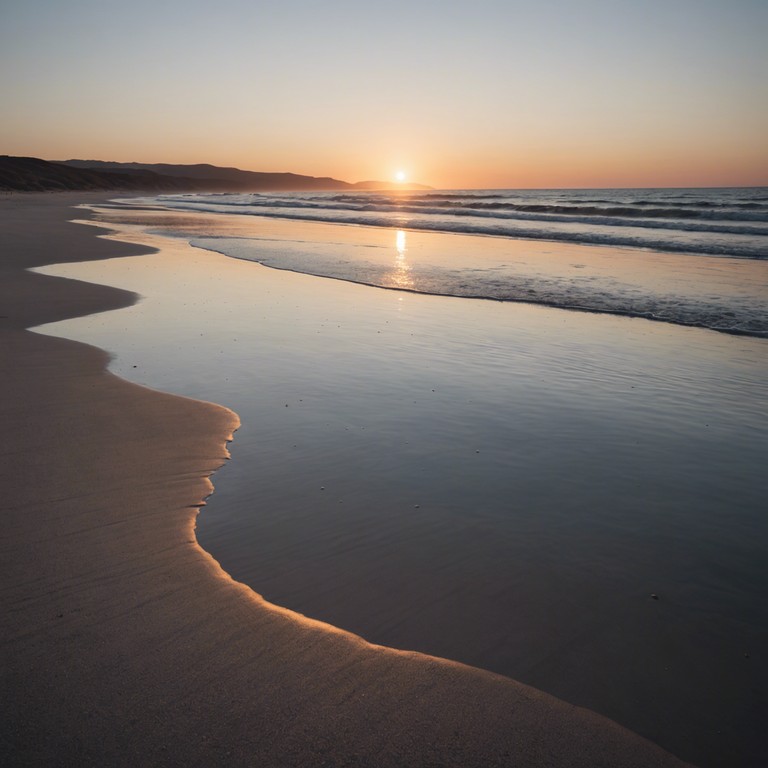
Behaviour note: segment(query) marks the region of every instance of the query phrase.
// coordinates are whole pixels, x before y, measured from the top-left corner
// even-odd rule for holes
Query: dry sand
[[[226,458],[225,442],[237,425],[237,416],[224,408],[152,391],[124,382],[106,371],[108,356],[96,348],[23,330],[33,325],[131,304],[133,293],[25,272],[26,267],[139,253],[139,247],[96,238],[94,229],[67,222],[84,214],[69,208],[87,195],[18,195],[0,200],[0,316],[3,526],[0,590],[3,601],[1,750],[4,765],[515,766],[678,766],[682,762],[612,722],[503,677],[442,660],[370,645],[357,637],[267,604],[248,588],[232,581],[196,543],[193,526],[200,502],[212,490],[208,477]]]

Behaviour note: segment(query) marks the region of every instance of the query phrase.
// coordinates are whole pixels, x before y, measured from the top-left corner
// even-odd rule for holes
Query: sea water
[[[199,520],[198,539],[229,573],[278,604],[358,633],[370,641],[440,655],[505,674],[605,714],[699,765],[760,765],[765,755],[767,608],[768,391],[768,341],[661,322],[551,309],[529,303],[414,295],[419,264],[459,273],[470,286],[500,260],[555,286],[586,270],[595,295],[621,278],[645,297],[675,275],[697,296],[708,296],[707,280],[764,296],[765,259],[623,247],[283,220],[270,216],[170,211],[146,199],[99,215],[180,238],[177,256],[164,236],[153,240],[165,253],[111,263],[55,268],[63,274],[124,286],[147,296],[135,309],[68,322],[62,331],[116,352],[115,371],[144,384],[228,405],[242,418],[228,465],[213,478],[217,489]],[[379,265],[387,291],[263,268],[251,260],[300,272],[333,255],[349,277]],[[239,261],[181,246],[187,241],[248,257]]]
[[[581,309],[641,317],[735,333],[768,337],[768,188],[743,189],[490,191],[486,190],[404,192],[168,195],[155,200],[172,209],[384,227],[401,232],[386,251],[313,242],[265,241],[261,238],[197,238],[196,245],[280,268],[376,285],[444,295],[530,302],[572,309]],[[441,231],[467,235],[489,235],[529,243],[524,259],[517,248],[462,243],[463,260],[432,252],[428,261],[419,257],[419,239],[405,237],[407,232]],[[612,247],[609,255],[584,261],[576,249],[568,262],[557,258],[558,250],[541,246],[544,242]],[[400,269],[393,270],[391,252],[396,252]]]

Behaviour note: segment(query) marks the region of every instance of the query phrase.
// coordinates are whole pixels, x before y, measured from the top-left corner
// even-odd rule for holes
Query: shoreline
[[[400,223],[376,221],[362,215],[356,219],[353,215],[363,213],[355,209],[348,209],[352,215],[345,219],[333,219],[306,212],[292,214],[287,212],[276,213],[261,211],[252,215],[262,218],[309,223],[324,223],[387,229],[406,229],[415,232],[486,237],[508,241],[519,239],[527,243],[542,242],[564,246],[607,247],[614,249],[628,248],[662,253],[666,255],[689,255],[742,260],[753,260],[755,256],[744,250],[726,250],[722,246],[692,245],[679,245],[672,241],[638,244],[632,237],[616,237],[612,239],[602,239],[579,233],[559,233],[516,228],[501,232],[490,224],[484,223],[472,227],[452,227],[444,223],[413,220],[404,225]],[[475,191],[509,193],[544,192],[595,192],[589,189],[537,190],[510,190],[478,189],[460,191],[465,192]],[[202,208],[165,206],[178,212],[201,213],[211,212]],[[694,188],[688,190],[705,189],[709,191],[748,190],[759,190],[763,187],[742,188]],[[618,188],[612,192],[633,191],[671,191],[664,188],[648,188],[644,190],[625,190]],[[663,227],[647,227],[637,224],[638,229],[669,231]],[[539,223],[537,219],[517,219],[518,222]],[[232,191],[221,194],[243,196],[249,194]],[[170,198],[174,197],[174,192],[155,196]],[[557,223],[574,223],[567,220],[553,219]],[[305,191],[285,194],[303,194]],[[278,194],[266,192],[262,194]]]
[[[81,764],[310,765],[321,759],[331,765],[683,765],[680,761],[613,722],[505,678],[448,661],[371,645],[356,636],[271,605],[227,576],[191,535],[202,499],[210,492],[209,475],[227,459],[223,447],[236,425],[234,414],[221,407],[150,390],[124,381],[106,371],[108,355],[92,347],[23,330],[29,326],[132,304],[137,297],[124,291],[25,272],[28,266],[142,253],[138,246],[95,237],[92,230],[69,223],[81,194],[3,202],[0,212],[11,258],[3,263],[1,334],[9,373],[3,380],[9,461],[3,467],[8,537],[4,550],[2,591],[8,620],[2,641],[7,655],[2,737],[13,765],[77,762]],[[56,254],[41,255],[55,236]]]
[[[763,604],[753,589],[723,601],[734,583],[761,579],[757,540],[765,530],[759,511],[761,441],[741,435],[745,412],[763,413],[760,380],[762,343],[687,329],[501,302],[459,302],[296,274],[192,248],[185,239],[119,221],[108,211],[99,219],[116,227],[110,237],[155,247],[163,254],[42,269],[47,274],[129,289],[144,296],[135,308],[44,327],[43,332],[79,340],[116,353],[110,369],[132,382],[224,405],[238,413],[244,424],[196,532],[202,545],[236,578],[273,602],[391,648],[413,650],[496,672],[601,714],[689,761],[703,765],[745,764],[764,751],[758,722],[765,700],[752,685],[766,673],[757,649]],[[323,225],[261,230],[270,242],[278,235],[299,242],[376,244],[366,233]],[[730,486],[732,505],[755,533],[745,543],[733,526],[721,527],[717,498]],[[601,461],[570,462],[585,434]],[[503,508],[511,487],[529,495],[508,511]],[[550,466],[566,468],[555,485],[546,481]],[[196,216],[184,222],[197,232],[210,224]],[[735,576],[718,580],[714,560]],[[700,393],[693,404],[687,391],[694,381]],[[688,444],[684,457],[669,447]],[[627,478],[645,477],[628,490]],[[757,436],[768,425],[756,418]],[[490,469],[505,464],[504,477]]]
[[[760,284],[766,272],[762,260],[616,246],[604,243],[578,243],[541,238],[536,240],[492,234],[475,234],[424,229],[412,225],[394,226],[315,219],[306,220],[267,214],[216,213],[158,205],[147,209],[150,219],[157,215],[161,229],[165,213],[171,218],[200,217],[211,223],[211,234],[184,233],[182,225],[177,233],[195,247],[286,271],[418,294],[531,305],[603,315],[651,320],[676,326],[703,329],[734,336],[768,339],[764,313],[755,314],[755,298],[749,286]],[[357,258],[321,250],[304,259],[285,236],[293,227],[300,232],[304,227],[361,231],[363,241],[378,246],[361,260],[361,269],[350,270],[345,264]],[[467,261],[448,256],[439,243],[462,243],[466,252],[477,252],[479,242],[484,255],[489,255],[469,284],[451,277],[452,269],[469,267]],[[259,229],[274,231],[286,250],[279,258],[259,253]],[[382,246],[391,252],[396,231],[402,274],[394,275],[380,257]],[[710,298],[715,295],[726,295],[736,311],[728,313]],[[699,288],[681,282],[678,275],[693,268]],[[130,205],[121,210],[119,205],[110,209],[131,224]],[[494,276],[517,285],[514,289],[500,290]],[[590,281],[591,288],[585,292],[583,282]],[[654,278],[640,275],[650,269]]]
[[[439,293],[396,286],[382,285],[352,278],[321,274],[268,264],[238,256],[231,256],[223,251],[190,243],[190,247],[209,251],[232,258],[295,274],[306,275],[384,290],[413,294],[419,296],[434,296],[443,298],[517,304],[572,312],[640,320],[646,320],[686,328],[690,328],[746,338],[767,339],[768,333],[747,331],[729,328],[713,328],[701,323],[688,323],[681,321],[673,321],[647,313],[633,313],[626,311],[593,308],[575,305],[561,305],[553,301],[541,299],[535,301],[521,298],[499,298],[481,295],[459,295],[451,293]],[[369,226],[340,224],[339,226]],[[613,246],[592,246],[610,248]],[[486,235],[472,235],[478,237],[483,237]]]

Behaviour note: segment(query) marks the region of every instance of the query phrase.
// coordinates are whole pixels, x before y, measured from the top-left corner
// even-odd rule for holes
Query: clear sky
[[[390,179],[401,169],[410,179],[441,187],[535,187],[768,185],[768,0],[387,0],[261,0],[0,0],[0,153],[57,159],[80,158],[146,162],[211,163],[257,170],[327,175],[347,180]]]

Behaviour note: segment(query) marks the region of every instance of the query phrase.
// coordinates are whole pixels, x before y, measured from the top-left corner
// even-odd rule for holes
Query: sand
[[[0,582],[3,605],[2,721],[0,739],[5,765],[35,765],[494,766],[671,766],[683,763],[614,723],[506,678],[440,659],[373,646],[355,636],[270,605],[246,587],[233,581],[198,545],[193,530],[200,503],[211,492],[210,475],[227,459],[226,442],[238,424],[237,416],[224,408],[145,389],[118,379],[107,371],[108,354],[92,347],[23,330],[45,322],[128,305],[137,297],[125,291],[23,272],[29,266],[140,253],[139,247],[95,238],[95,229],[67,223],[84,215],[69,208],[85,195],[15,195],[0,201],[2,248],[0,295],[0,345],[3,434],[3,535]]]

